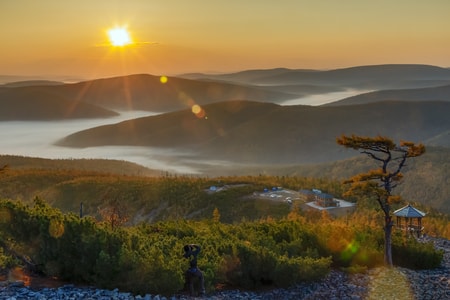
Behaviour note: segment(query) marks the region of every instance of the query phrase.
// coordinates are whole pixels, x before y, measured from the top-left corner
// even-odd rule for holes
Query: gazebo
[[[408,205],[395,211],[394,210],[394,214],[397,218],[397,227],[410,233],[411,234],[415,234],[419,237],[424,228],[422,226],[422,218],[427,214],[415,208],[408,204]],[[402,220],[405,220],[404,225]],[[416,222],[413,221],[416,219]]]

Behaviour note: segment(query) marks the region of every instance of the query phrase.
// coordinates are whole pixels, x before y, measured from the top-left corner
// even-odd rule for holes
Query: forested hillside
[[[105,159],[50,159],[35,157],[30,157],[10,155],[0,155],[0,166],[6,165],[11,169],[34,170],[52,170],[56,171],[61,170],[70,170],[87,171],[97,173],[106,173],[122,175],[156,176],[161,175],[161,171],[157,170],[153,170],[131,162],[119,160]]]
[[[21,265],[45,275],[76,283],[87,284],[110,289],[117,288],[135,293],[160,293],[171,295],[182,288],[186,262],[180,253],[184,244],[199,243],[203,248],[199,262],[205,275],[206,286],[209,292],[220,286],[229,288],[250,289],[288,287],[299,282],[321,280],[333,267],[350,273],[361,272],[380,265],[383,260],[383,218],[378,209],[377,204],[356,198],[356,211],[339,218],[332,218],[328,213],[302,209],[303,197],[297,198],[291,203],[257,195],[274,186],[293,191],[316,188],[340,198],[346,187],[339,181],[324,177],[274,176],[269,175],[206,177],[173,175],[143,176],[96,172],[89,170],[57,169],[55,165],[70,166],[70,161],[57,161],[52,168],[37,168],[42,160],[26,158],[26,165],[35,165],[34,169],[20,167],[20,158],[0,173],[0,273],[5,269]],[[413,269],[436,268],[444,255],[432,246],[406,237],[396,229],[393,239],[393,257],[396,265]],[[428,235],[450,238],[450,224],[448,215],[428,210],[426,206],[415,204],[419,209],[429,212],[422,223]],[[406,203],[394,204],[394,210]],[[101,161],[107,165],[111,161]]]
[[[424,88],[402,89],[388,90],[376,91],[368,93],[364,93],[356,96],[346,98],[341,100],[326,104],[325,106],[351,105],[356,104],[364,104],[382,101],[450,101],[450,85],[446,85],[444,86],[432,87]]]
[[[130,183],[134,180],[141,182],[148,180],[150,185],[156,190],[160,185],[151,183],[154,179],[146,177],[181,178],[196,178],[203,184],[199,189],[207,189],[209,184],[214,185],[218,184],[212,178],[240,178],[238,182],[249,176],[256,178],[263,176],[268,178],[264,186],[286,186],[284,180],[295,178],[301,178],[305,182],[292,185],[293,189],[314,188],[319,186],[324,190],[339,196],[342,190],[339,186],[343,180],[374,167],[374,163],[363,155],[356,152],[354,158],[323,164],[297,165],[268,165],[263,164],[255,166],[225,166],[219,169],[213,168],[203,170],[208,176],[194,175],[170,174],[155,170],[151,170],[129,162],[110,160],[57,160],[12,156],[0,156],[0,165],[9,165],[9,170],[4,174],[0,176],[0,196],[23,199],[28,201],[37,195],[50,195],[48,199],[51,203],[61,201],[63,196],[61,189],[72,185],[70,194],[65,202],[73,202],[70,206],[72,211],[77,211],[81,201],[87,203],[93,198],[98,202],[107,189],[113,190],[117,187],[109,182],[125,180]],[[447,148],[439,148],[429,147],[423,156],[410,160],[404,170],[404,180],[393,192],[402,196],[405,201],[422,204],[431,209],[445,213],[450,214],[449,203],[450,187],[448,183],[450,164],[448,159],[450,152]],[[94,186],[96,176],[98,183],[103,182],[104,187],[97,190],[84,189],[79,183],[89,178]],[[244,191],[243,195],[259,189],[261,184]],[[129,187],[130,193],[139,194],[133,187]],[[78,191],[84,196],[76,196]],[[69,209],[61,205],[60,209]],[[94,208],[92,213],[96,213]],[[184,198],[183,194],[180,199]]]
[[[321,188],[337,195],[340,195],[340,184],[322,180],[295,178],[257,177],[227,177],[214,179],[184,176],[166,176],[152,177],[128,176],[81,171],[25,170],[8,170],[0,176],[0,195],[4,198],[21,200],[30,204],[36,195],[44,199],[54,207],[58,208],[65,212],[79,213],[81,203],[83,203],[83,213],[101,219],[101,211],[113,207],[119,207],[125,214],[131,225],[144,221],[152,221],[189,218],[199,219],[211,216],[216,207],[221,211],[222,221],[232,223],[243,219],[252,220],[264,218],[269,216],[279,218],[288,214],[291,208],[286,202],[247,198],[255,192],[262,192],[266,187],[280,186],[297,190],[304,188]],[[219,193],[209,193],[210,186],[227,186],[228,188]]]
[[[421,203],[430,208],[449,214],[450,212],[450,185],[448,184],[450,179],[450,149],[441,147],[427,147],[426,153],[420,157],[412,159],[408,162],[403,172],[404,176],[403,182],[399,186],[395,188],[394,193],[402,196],[405,201]],[[258,168],[252,169],[253,174],[261,173],[277,175],[300,176],[318,178],[325,178],[342,181],[351,177],[356,174],[364,172],[377,166],[375,163],[364,155],[355,151],[356,157],[330,163],[293,166]]]
[[[294,98],[295,95],[278,91],[272,91],[248,85],[185,79],[181,78],[171,77],[166,82],[162,83],[159,76],[144,74],[135,74],[133,75],[99,79],[69,84],[7,87],[0,86],[0,120],[37,120],[106,117],[118,114],[114,111],[129,111],[136,110],[158,112],[167,112],[186,108],[196,104],[204,105],[215,102],[244,99],[258,101],[276,102]]]
[[[220,74],[189,74],[183,75],[183,77],[195,79],[211,79],[235,82],[244,82],[253,84],[264,85],[268,87],[280,85],[308,85],[325,88],[335,87],[346,88],[371,89],[380,90],[380,89],[429,87],[448,84],[450,79],[450,70],[448,69],[429,65],[409,64],[387,64],[383,65],[370,65],[328,70],[292,69],[281,68],[262,70],[248,70],[236,73]]]
[[[58,141],[56,145],[77,148],[113,145],[154,147],[162,149],[177,150],[197,161],[221,160],[242,164],[298,164],[328,162],[353,156],[352,152],[343,150],[334,140],[342,134],[354,134],[366,136],[388,136],[395,140],[406,140],[425,143],[431,139],[438,141],[437,136],[443,136],[442,142],[449,141],[447,133],[450,128],[450,119],[447,114],[450,109],[450,102],[402,102],[390,101],[348,106],[316,107],[302,105],[292,106],[281,106],[276,104],[247,101],[228,101],[203,106],[196,115],[189,109],[158,115],[129,120],[120,123],[87,129],[70,135]]]
[[[20,120],[25,121],[40,120],[44,121],[93,118],[106,118],[119,115],[118,113],[108,109],[92,104],[76,100],[75,98],[53,93],[47,89],[58,86],[34,86],[30,87],[7,88],[0,87],[0,121],[16,121]]]

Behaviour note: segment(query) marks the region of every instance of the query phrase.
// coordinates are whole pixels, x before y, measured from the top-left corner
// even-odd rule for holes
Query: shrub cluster
[[[437,251],[432,242],[426,243],[418,242],[415,238],[396,235],[393,240],[392,250],[393,260],[397,265],[412,269],[431,269],[439,267],[442,261],[444,253],[444,250]]]
[[[207,289],[211,290],[218,284],[247,289],[252,289],[267,285],[284,287],[304,281],[313,281],[324,277],[332,266],[354,270],[370,267],[382,260],[382,232],[363,226],[348,226],[323,216],[312,222],[299,215],[291,214],[288,219],[276,220],[271,219],[233,224],[220,223],[217,218],[199,221],[177,220],[150,224],[146,223],[130,227],[113,227],[89,217],[82,217],[72,214],[65,214],[50,206],[41,199],[36,198],[32,207],[20,203],[0,199],[0,249],[7,248],[10,253],[18,253],[33,263],[37,271],[69,281],[84,283],[110,289],[117,288],[137,294],[173,294],[183,288],[185,271],[189,263],[182,255],[182,249],[185,244],[197,243],[202,247],[198,263],[204,274]],[[412,258],[419,253],[429,255],[422,266],[435,265],[441,257],[430,249],[416,245],[412,248],[404,247],[401,251],[405,259]],[[8,262],[0,250],[0,264]]]
[[[217,283],[230,284],[244,288],[255,288],[265,284],[274,284],[282,286],[304,280],[321,278],[328,273],[331,259],[323,257],[308,257],[308,244],[295,239],[289,232],[287,224],[279,224],[281,232],[275,231],[276,225],[263,222],[248,223],[241,226],[224,224],[210,220],[204,221],[184,221],[162,222],[131,227],[112,228],[105,223],[100,223],[89,217],[81,218],[73,214],[63,214],[37,197],[32,208],[19,202],[0,201],[0,240],[14,253],[19,253],[33,262],[37,271],[69,281],[92,284],[104,288],[117,288],[135,293],[173,293],[183,288],[184,272],[188,266],[187,260],[182,257],[183,244],[198,243],[203,247],[198,263],[204,273],[207,287],[211,290]],[[294,251],[287,251],[292,243],[299,247]],[[284,279],[288,270],[293,276],[288,280]],[[309,234],[300,229],[296,235]]]

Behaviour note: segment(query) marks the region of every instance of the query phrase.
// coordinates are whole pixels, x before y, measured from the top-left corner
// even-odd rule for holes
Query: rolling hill
[[[0,116],[0,120],[8,120],[29,118],[33,120],[40,119],[106,117],[116,114],[108,110],[140,110],[156,112],[164,112],[182,109],[197,104],[202,105],[215,102],[241,99],[274,102],[295,98],[296,95],[275,91],[270,91],[255,87],[226,83],[191,80],[172,77],[165,83],[161,83],[159,76],[139,74],[126,76],[93,80],[70,84],[29,86],[20,84],[16,87],[0,87],[0,111],[4,112]]]
[[[159,76],[140,74],[91,80],[68,84],[46,81],[23,81],[0,86],[0,120],[48,120],[82,118],[101,118],[116,115],[115,111],[141,110],[155,112],[170,112],[192,107],[195,104],[204,105],[217,102],[236,100],[245,100],[262,102],[279,103],[305,96],[344,91],[348,89],[368,90],[416,88],[393,95],[395,91],[376,92],[382,94],[370,94],[360,96],[365,98],[348,99],[339,104],[359,102],[369,102],[368,98],[396,100],[446,100],[450,81],[450,70],[433,66],[421,65],[377,65],[375,66],[363,66],[325,71],[311,70],[294,70],[281,68],[266,70],[249,70],[237,73],[216,75],[200,74],[186,74],[179,77],[170,77],[166,83],[162,83]],[[421,87],[434,87],[434,90],[418,90]]]
[[[77,212],[82,200],[93,214],[104,199],[100,196],[113,191],[129,200],[130,210],[135,212],[136,220],[141,219],[144,209],[147,215],[170,214],[170,208],[150,212],[149,202],[157,201],[156,205],[163,205],[158,196],[170,189],[170,185],[162,187],[157,182],[179,178],[182,181],[196,180],[202,182],[203,188],[222,180],[233,182],[244,182],[250,178],[259,178],[264,183],[270,175],[274,180],[288,181],[295,178],[305,183],[297,189],[312,188],[320,188],[331,193],[335,192],[332,187],[347,178],[375,167],[375,162],[354,150],[355,157],[329,163],[302,165],[256,165],[252,167],[227,165],[223,168],[215,168],[208,170],[208,177],[186,176],[174,177],[127,162],[112,160],[93,160],[59,159],[55,160],[17,156],[0,156],[0,167],[8,163],[9,169],[0,178],[0,197],[23,200],[28,203],[36,196],[40,196],[65,211]],[[450,188],[448,184],[450,162],[448,158],[450,154],[450,149],[446,148],[427,147],[426,153],[418,158],[410,159],[404,169],[404,181],[394,190],[394,194],[399,194],[408,202],[419,203],[444,213],[450,214],[449,198]],[[247,194],[253,192],[256,187],[243,187]],[[199,191],[188,184],[185,188],[191,191]],[[230,193],[231,201],[235,201],[238,206],[240,202]],[[180,200],[180,205],[190,205],[189,201],[185,203]],[[198,206],[189,209],[201,210]],[[236,220],[242,219],[237,215]],[[223,208],[220,213],[226,212]],[[241,176],[240,180],[235,176]]]
[[[53,120],[75,119],[84,118],[105,118],[119,115],[115,112],[95,105],[80,101],[75,101],[71,98],[57,93],[52,92],[52,88],[57,86],[26,86],[18,88],[0,88],[0,121],[23,120],[23,121],[40,120],[46,121]]]
[[[57,85],[61,85],[65,82],[46,80],[26,80],[24,81],[16,81],[8,83],[1,85],[0,86],[7,87],[17,87],[36,86],[44,86]]]
[[[0,155],[0,167],[6,166],[9,168],[16,170],[48,170],[57,172],[63,170],[72,170],[95,173],[96,172],[100,173],[124,175],[129,176],[157,176],[161,174],[161,170],[153,170],[131,162],[119,160],[107,159],[50,159],[35,157],[30,157],[11,155]]]
[[[282,106],[274,104],[248,101],[227,101],[204,106],[200,115],[194,115],[190,109],[125,121],[120,123],[93,128],[75,133],[57,142],[58,145],[68,147],[87,147],[111,145],[143,146],[176,149],[183,151],[194,160],[210,159],[253,164],[294,164],[328,162],[349,157],[355,154],[336,145],[335,139],[342,134],[353,134],[371,136],[381,135],[390,137],[396,140],[406,140],[425,143],[430,140],[448,142],[450,127],[450,119],[448,115],[450,108],[450,102],[412,102],[390,101],[371,103],[363,105],[314,107],[310,106]]]
[[[359,95],[350,97],[337,101],[326,104],[324,106],[350,105],[357,104],[363,104],[381,101],[446,101],[450,101],[450,85],[443,86],[425,88],[405,89],[387,90],[377,91],[368,93],[364,93]]]
[[[354,88],[357,89],[386,89],[409,88],[425,87],[445,85],[450,84],[450,70],[448,69],[428,65],[404,64],[391,64],[389,65],[383,65],[361,66],[331,70],[306,70],[286,69],[282,68],[263,70],[249,70],[241,72],[226,74],[186,74],[181,76],[194,79],[210,79],[234,82],[242,82],[266,86],[287,85],[305,85]]]

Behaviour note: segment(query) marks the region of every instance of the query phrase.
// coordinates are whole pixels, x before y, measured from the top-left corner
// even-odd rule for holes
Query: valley
[[[422,158],[429,163],[417,162],[425,180],[430,176],[440,178],[435,183],[443,185],[448,178],[448,156],[435,153],[447,153],[450,142],[450,88],[450,70],[432,66],[418,65],[378,65],[324,71],[279,69],[246,71],[220,75],[186,74],[170,78],[163,84],[158,76],[140,74],[72,83],[36,81],[11,82],[0,87],[0,138],[3,142],[0,154],[26,157],[65,160],[108,160],[133,163],[142,166],[141,174],[173,174],[199,176],[216,176],[260,174],[329,177],[340,180],[350,175],[354,168],[341,168],[360,156],[358,152],[342,149],[335,142],[337,137],[343,134],[376,135],[388,136],[398,141],[405,140],[424,143],[431,153]],[[411,183],[405,183],[407,196],[418,202],[437,201],[436,208],[445,208],[447,188],[427,187],[434,192],[428,193],[412,188],[417,182],[418,178]]]

